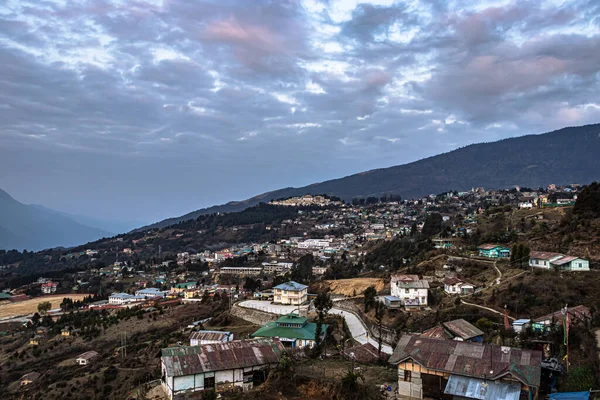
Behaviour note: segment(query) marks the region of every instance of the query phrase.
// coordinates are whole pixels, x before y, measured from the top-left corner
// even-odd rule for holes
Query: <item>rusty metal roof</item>
[[[434,327],[423,332],[420,336],[429,338],[440,339],[449,339],[449,338],[444,329],[441,325],[439,325]]]
[[[568,307],[567,309],[571,322],[575,323],[581,321],[591,318],[591,314],[589,309],[583,305],[579,305],[574,307]],[[563,317],[562,310],[534,319],[533,322],[541,322],[554,320],[557,325],[562,325]]]
[[[187,346],[167,348],[162,349],[162,355],[161,359],[169,376],[182,376],[211,371],[216,371],[234,369],[260,365],[278,363],[281,355],[285,350],[282,343],[276,339],[263,338],[259,339],[231,341],[230,342],[197,346]]]
[[[564,255],[560,253],[549,252],[537,251],[531,251],[530,256],[530,258],[536,259],[549,260],[553,258],[564,257]]]
[[[200,340],[213,341],[227,341],[229,336],[230,336],[230,332],[221,331],[207,330],[198,331],[192,332],[190,336],[190,340],[197,340],[202,341]]]
[[[373,344],[369,343],[364,344],[348,348],[343,351],[344,356],[349,359],[353,359],[360,363],[372,363],[376,362],[380,359],[385,361],[389,356],[383,352],[381,352],[381,358],[378,354],[378,349]]]
[[[95,351],[87,351],[78,356],[77,359],[80,359],[91,360],[99,356],[99,353]]]
[[[449,394],[457,397],[481,400],[519,400],[521,389],[521,385],[517,383],[508,383],[496,381],[488,381],[475,378],[464,377],[456,375],[451,375],[444,391],[445,394]]]
[[[463,319],[456,319],[456,320],[445,322],[441,324],[455,337],[459,337],[465,340],[471,339],[478,336],[481,336],[485,333],[479,329],[465,320]]]
[[[410,274],[396,274],[391,276],[391,282],[409,282],[416,281],[420,280],[418,275]]]
[[[508,374],[527,385],[536,387],[540,385],[542,351],[529,350],[485,344],[435,339],[410,335],[403,335],[388,362],[395,364],[411,359],[425,368],[470,377],[482,378],[490,380],[496,380]]]

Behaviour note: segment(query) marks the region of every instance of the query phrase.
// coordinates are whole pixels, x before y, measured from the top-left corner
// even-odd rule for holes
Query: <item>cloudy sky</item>
[[[359,1],[137,0],[3,0],[0,4],[0,187],[24,203],[40,203],[59,210],[103,217],[151,221],[286,186],[298,186],[379,167],[397,165],[473,143],[600,121],[600,3],[596,1],[374,1],[366,4]]]

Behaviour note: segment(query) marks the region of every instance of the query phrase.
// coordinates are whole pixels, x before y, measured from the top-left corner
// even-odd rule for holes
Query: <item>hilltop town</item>
[[[9,398],[133,398],[137,399],[240,398],[248,390],[253,398],[400,398],[473,398],[461,388],[471,385],[512,393],[509,398],[540,398],[552,392],[598,389],[600,372],[595,333],[598,326],[600,279],[600,220],[598,183],[586,186],[574,185],[532,189],[521,187],[503,190],[452,191],[416,199],[403,199],[393,195],[352,199],[349,203],[324,195],[277,199],[234,213],[205,215],[167,227],[132,232],[69,249],[55,249],[38,252],[0,251],[0,385]]]

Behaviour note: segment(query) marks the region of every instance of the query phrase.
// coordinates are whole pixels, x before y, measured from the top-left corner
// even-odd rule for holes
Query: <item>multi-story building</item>
[[[307,301],[308,290],[308,286],[298,283],[294,281],[289,281],[289,282],[278,285],[274,287],[274,303],[279,304],[300,305]]]
[[[47,294],[55,293],[57,289],[58,284],[54,282],[48,281],[47,282],[42,284],[41,287],[42,293]]]
[[[393,275],[391,278],[391,295],[395,297],[400,298],[403,305],[412,307],[419,306],[428,306],[428,295],[429,283],[425,280],[419,279],[418,275]]]

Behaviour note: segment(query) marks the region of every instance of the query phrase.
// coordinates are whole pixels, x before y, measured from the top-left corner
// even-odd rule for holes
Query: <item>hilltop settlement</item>
[[[325,195],[276,199],[233,213],[205,215],[163,228],[142,229],[68,249],[59,248],[36,252],[0,251],[0,391],[3,399],[419,399],[545,399],[575,392],[572,398],[600,398],[600,183],[497,190],[478,188],[463,192],[453,191],[415,199],[403,199],[393,194],[345,201]]]

